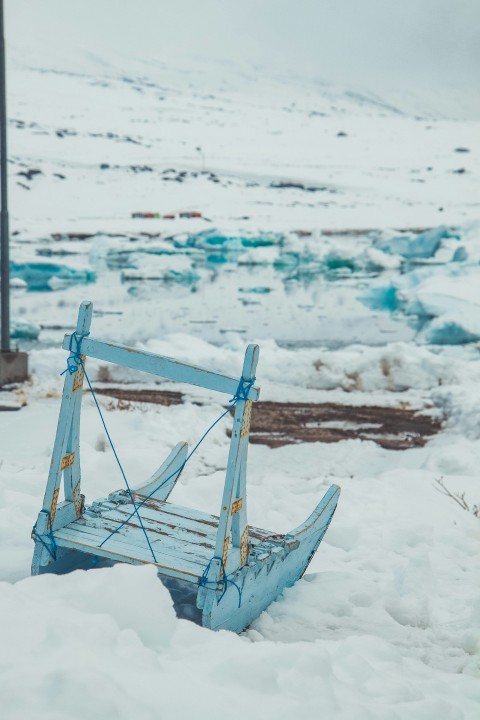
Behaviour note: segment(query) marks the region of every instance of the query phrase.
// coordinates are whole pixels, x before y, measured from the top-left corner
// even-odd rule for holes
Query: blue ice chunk
[[[377,243],[376,247],[384,252],[389,254],[400,255],[407,259],[425,259],[433,257],[439,248],[441,244],[442,239],[455,236],[444,225],[440,227],[425,231],[416,236],[398,236]]]
[[[18,263],[12,262],[10,265],[10,273],[13,278],[20,278],[26,282],[28,290],[43,291],[50,291],[72,285],[93,283],[96,279],[96,273],[90,270],[81,270],[62,265],[51,263]]]
[[[193,285],[199,281],[200,277],[195,271],[191,270],[186,271],[182,271],[171,269],[165,273],[163,278],[164,282],[169,283],[174,283],[184,285]]]
[[[242,239],[234,236],[230,237],[213,233],[202,233],[196,236],[194,244],[194,248],[202,249],[210,252],[215,251],[225,252],[235,250],[240,252],[243,248]]]
[[[35,340],[38,338],[40,331],[40,327],[31,322],[26,320],[11,319],[10,338],[16,340]]]
[[[264,286],[258,286],[254,287],[249,287],[239,288],[239,292],[244,293],[265,294],[269,293],[271,292],[271,288]]]
[[[297,267],[300,263],[300,254],[293,252],[286,252],[274,259],[273,267],[277,270],[287,270],[289,271]]]
[[[271,233],[269,233],[264,235],[251,237],[245,237],[241,238],[243,247],[247,248],[270,247],[276,245],[280,245],[283,241],[283,235],[278,235]]]
[[[192,248],[196,245],[194,245],[195,236],[190,236],[184,234],[178,235],[173,237],[173,246],[178,249],[185,249]]]
[[[109,249],[106,256],[105,261],[106,267],[110,270],[117,270],[135,267],[134,260],[134,251],[126,250],[115,250]]]
[[[294,274],[289,276],[292,278],[298,276],[308,275],[310,277],[319,275],[325,271],[324,265],[320,262],[318,258],[310,253],[306,252],[301,253],[293,251],[288,251],[282,253],[276,257],[273,263],[274,270],[283,271]]]
[[[187,239],[181,238],[174,240],[174,244],[178,247],[193,247],[211,252],[213,251],[220,252],[240,251],[246,248],[267,247],[283,243],[283,235],[274,233],[264,233],[257,235],[230,235],[221,233],[215,230],[208,230],[188,237]]]
[[[441,321],[435,320],[433,326],[427,330],[425,338],[428,344],[448,345],[461,345],[479,341],[480,335],[471,332],[464,327],[458,322],[454,320],[449,320]]]
[[[221,264],[225,264],[233,261],[227,257],[225,257],[225,255],[214,253],[210,254],[205,257],[205,262],[209,264],[215,264],[213,265]]]
[[[463,246],[459,246],[455,251],[453,254],[452,258],[452,262],[463,262],[467,260],[468,258],[468,253],[465,247]]]
[[[415,316],[422,319],[430,319],[434,317],[431,312],[426,309],[423,303],[419,299],[415,297],[401,303],[399,303],[399,307],[406,316]]]
[[[108,269],[113,270],[136,268],[137,257],[146,255],[163,256],[170,256],[180,254],[172,248],[171,250],[163,248],[144,248],[132,247],[134,248],[124,250],[108,249],[105,259],[102,258],[102,262],[104,261]]]
[[[397,289],[392,285],[374,288],[371,288],[367,294],[359,298],[366,306],[374,310],[384,310],[392,312],[398,309],[399,305]]]
[[[332,250],[323,258],[323,262],[327,270],[331,271],[346,270],[353,272],[361,270],[361,268],[354,257],[340,254]]]

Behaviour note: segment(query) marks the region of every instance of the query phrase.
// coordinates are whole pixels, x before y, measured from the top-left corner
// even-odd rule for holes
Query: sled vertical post
[[[248,537],[246,487],[246,466],[252,404],[252,400],[240,399],[236,405],[226,472],[226,476],[218,527],[215,550],[215,556],[221,558],[227,573],[231,570],[242,566],[245,562],[248,555]],[[251,344],[247,347],[242,372],[242,381],[247,384],[254,380],[259,356],[259,346]]]
[[[79,515],[81,508],[79,442],[80,415],[84,372],[80,364],[77,364],[77,370],[73,373],[66,371],[61,406],[50,467],[42,508],[39,514],[35,529],[36,534],[42,536],[48,534],[53,528],[57,513],[61,479],[64,474],[65,503],[62,503],[62,513],[65,517],[64,524],[61,517],[57,518],[56,526],[66,524]],[[78,339],[89,332],[93,308],[92,303],[84,301],[80,306],[76,328],[76,332]],[[42,563],[47,560],[48,554],[42,542],[38,540],[34,560]],[[69,361],[73,363],[75,356],[75,347],[70,352]]]

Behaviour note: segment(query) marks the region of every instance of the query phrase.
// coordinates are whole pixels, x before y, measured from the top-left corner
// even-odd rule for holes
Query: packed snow
[[[22,0],[9,13],[9,110],[12,339],[29,352],[31,381],[0,392],[0,609],[0,693],[4,720],[137,719],[206,717],[373,720],[476,720],[480,705],[480,490],[480,311],[480,127],[476,117],[443,113],[452,97],[389,96],[254,67],[190,57],[150,59],[134,52],[82,51],[74,27],[62,39],[62,56],[54,49],[48,15],[24,32],[23,17],[32,5]],[[331,482],[343,487],[336,515],[304,578],[274,603],[242,635],[210,631],[175,617],[171,599],[152,567],[125,566],[30,578],[31,530],[41,506],[53,446],[66,360],[61,341],[74,325],[80,300],[94,301],[93,335],[239,375],[246,343],[261,345],[257,375],[262,400],[414,407],[442,420],[444,428],[423,447],[398,452],[361,439],[271,447],[255,444],[249,450],[248,489],[249,523],[284,533],[305,520]],[[193,446],[225,407],[217,396],[88,359],[87,368],[91,382],[183,391],[185,402],[167,407],[98,397],[130,483],[146,480],[181,439]],[[218,514],[228,453],[227,419],[222,420],[190,460],[171,497],[177,503]],[[85,392],[81,425],[82,489],[89,502],[123,486],[92,399]]]

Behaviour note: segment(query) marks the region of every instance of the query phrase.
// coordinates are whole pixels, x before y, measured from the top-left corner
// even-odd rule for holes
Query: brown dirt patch
[[[289,444],[308,442],[320,442],[329,443],[349,439],[370,440],[387,449],[401,450],[424,446],[428,439],[440,431],[442,421],[410,408],[396,407],[338,405],[331,403],[291,403],[257,402],[253,406],[250,442],[268,445],[273,448]]]
[[[263,444],[273,448],[291,444],[310,442],[332,443],[348,439],[370,440],[387,449],[402,450],[424,446],[429,439],[440,431],[442,426],[441,420],[408,407],[357,406],[328,403],[298,403],[258,402],[253,405],[250,439],[252,443]],[[95,393],[119,400],[125,410],[129,403],[149,403],[166,406],[182,404],[184,396],[179,392],[156,389],[136,389],[114,386],[110,387],[95,387]]]
[[[124,402],[135,402],[159,404],[165,406],[177,405],[183,403],[183,396],[181,392],[172,391],[149,389],[132,389],[121,387],[94,387],[95,393],[99,395],[103,395],[117,399]]]

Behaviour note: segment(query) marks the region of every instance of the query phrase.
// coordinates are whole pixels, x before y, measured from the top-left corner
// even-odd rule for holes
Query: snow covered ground
[[[0,413],[1,464],[0,469],[0,691],[4,718],[127,718],[248,717],[259,718],[323,717],[350,720],[474,720],[480,708],[480,519],[438,491],[439,478],[452,493],[463,493],[471,509],[479,503],[480,423],[480,282],[480,122],[470,115],[443,112],[449,98],[392,97],[277,73],[186,58],[182,64],[104,52],[80,53],[65,35],[62,61],[12,14],[13,32],[9,60],[9,116],[13,325],[22,346],[30,349],[31,383],[0,395],[0,400],[23,403],[22,411]],[[125,567],[30,578],[31,529],[41,506],[58,413],[65,353],[58,348],[83,298],[94,300],[93,334],[238,374],[247,341],[259,341],[261,353],[257,376],[265,400],[418,406],[445,419],[444,429],[424,447],[396,453],[360,440],[270,448],[253,444],[249,456],[249,522],[279,532],[289,531],[308,515],[332,481],[343,488],[333,523],[304,577],[241,635],[214,633],[175,618],[169,595],[149,567]],[[192,390],[180,406],[133,405],[126,410],[103,396],[101,403],[127,474],[133,484],[149,476],[181,438],[193,445],[223,408],[213,394]],[[218,512],[228,445],[226,423],[217,427],[189,464],[175,491],[175,501],[207,511]],[[82,490],[90,501],[122,486],[91,398],[85,396],[82,424]],[[93,361],[87,367],[93,380],[144,383],[149,380]],[[175,215],[174,219],[131,217],[139,211]],[[178,217],[196,210],[201,218]]]

